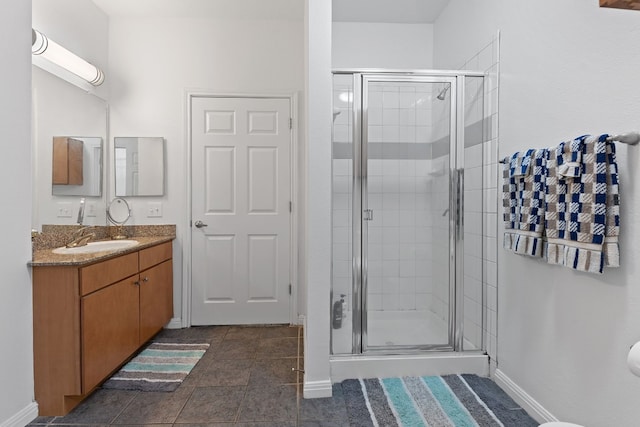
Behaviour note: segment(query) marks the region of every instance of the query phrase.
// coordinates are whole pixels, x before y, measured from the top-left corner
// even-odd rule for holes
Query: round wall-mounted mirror
[[[107,215],[110,221],[117,225],[121,225],[125,223],[130,217],[131,210],[129,205],[125,199],[119,198],[114,198],[110,203],[107,210]]]

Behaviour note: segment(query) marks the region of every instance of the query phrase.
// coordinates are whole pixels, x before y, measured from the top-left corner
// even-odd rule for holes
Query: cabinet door
[[[172,280],[173,276],[172,267],[172,260],[168,260],[158,265],[140,273],[140,345],[147,341],[167,324],[171,319],[173,315],[173,291]]]
[[[82,377],[83,393],[88,392],[103,380],[130,356],[136,351],[139,345],[139,295],[138,276],[135,275],[83,297],[81,307],[82,359]]]

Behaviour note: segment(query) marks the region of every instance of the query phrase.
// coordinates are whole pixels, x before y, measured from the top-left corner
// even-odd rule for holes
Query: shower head
[[[451,85],[449,84],[443,88],[437,96],[436,98],[439,100],[444,100],[447,92],[449,89]]]
[[[337,116],[341,114],[341,113],[342,112],[337,110],[333,112],[333,119],[334,123],[336,119],[337,117]]]

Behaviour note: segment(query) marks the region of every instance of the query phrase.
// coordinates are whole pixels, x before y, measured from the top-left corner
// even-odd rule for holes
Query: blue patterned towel
[[[567,143],[561,143],[549,156],[546,184],[545,213],[545,229],[547,240],[545,255],[548,263],[561,265],[578,270],[595,273],[602,273],[605,266],[614,267],[619,266],[619,253],[618,240],[620,219],[619,214],[619,203],[618,174],[614,144],[606,141],[608,134],[595,137],[587,135],[579,137]]]
[[[544,205],[547,149],[530,149],[523,153],[515,153],[510,157],[505,159],[505,164],[503,172],[503,201],[505,228],[503,247],[516,253],[537,257],[541,257],[543,252],[542,235],[544,228]]]

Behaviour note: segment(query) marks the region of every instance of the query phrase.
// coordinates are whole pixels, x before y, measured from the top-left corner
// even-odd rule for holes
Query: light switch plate
[[[160,202],[149,202],[147,205],[147,217],[151,218],[154,217],[162,217],[162,203]]]
[[[56,205],[57,213],[56,217],[61,218],[71,218],[72,216],[72,203],[70,202],[58,202]]]

